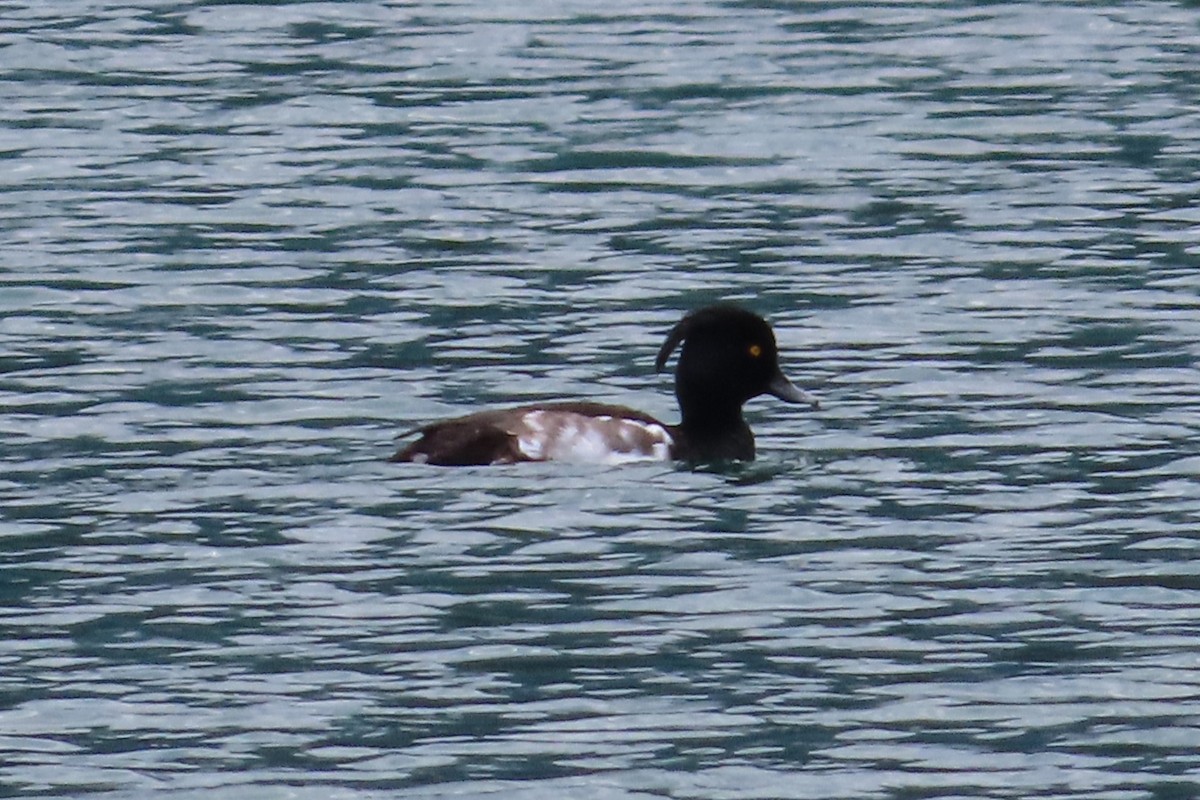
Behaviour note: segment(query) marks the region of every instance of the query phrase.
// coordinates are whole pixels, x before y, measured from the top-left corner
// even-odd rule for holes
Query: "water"
[[[1198,357],[1200,353],[1200,41],[1194,7],[1179,3],[334,3],[5,5],[0,120],[0,459],[0,616],[0,795],[53,797],[412,798],[1192,798],[1200,792]],[[787,373],[825,400],[817,414],[763,398],[750,406],[762,458],[753,465],[705,471],[658,465],[443,470],[385,463],[400,430],[438,416],[527,399],[588,396],[675,418],[668,380],[651,372],[660,339],[682,311],[721,297],[746,302],[776,323]]]

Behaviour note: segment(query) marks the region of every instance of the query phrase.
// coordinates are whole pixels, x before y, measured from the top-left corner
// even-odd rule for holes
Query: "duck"
[[[786,403],[819,408],[819,399],[792,383],[781,370],[776,340],[771,326],[758,314],[737,305],[722,303],[687,312],[668,332],[655,360],[655,372],[662,372],[675,349],[679,347],[674,386],[681,422],[669,425],[650,415],[625,406],[587,401],[563,401],[481,411],[420,426],[401,434],[401,439],[418,433],[419,437],[399,449],[389,460],[441,466],[474,466],[553,461],[617,464],[636,461],[680,461],[691,462],[752,461],[756,454],[753,434],[743,415],[743,404],[763,394],[770,395]]]

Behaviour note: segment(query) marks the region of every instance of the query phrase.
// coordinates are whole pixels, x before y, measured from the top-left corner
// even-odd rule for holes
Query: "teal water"
[[[1190,3],[730,2],[546,3],[4,4],[0,43],[0,796],[131,798],[1018,798],[1185,799],[1200,795],[1200,401],[1200,20]],[[385,463],[399,431],[439,416],[528,399],[588,396],[675,418],[668,377],[653,375],[654,352],[682,311],[719,298],[745,302],[775,322],[788,374],[825,401],[817,413],[762,398],[749,407],[762,457],[752,466],[699,471],[660,465],[443,470]]]

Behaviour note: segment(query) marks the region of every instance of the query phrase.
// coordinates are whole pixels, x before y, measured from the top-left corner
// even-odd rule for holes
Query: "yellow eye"
[[[760,345],[756,344],[752,344],[748,349],[749,355],[753,358],[759,358],[762,354],[762,349]]]

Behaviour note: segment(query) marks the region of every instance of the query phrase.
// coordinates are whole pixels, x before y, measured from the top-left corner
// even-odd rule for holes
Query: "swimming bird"
[[[528,461],[567,461],[611,464],[642,460],[681,460],[694,462],[755,459],[754,436],[741,411],[745,402],[765,393],[789,403],[806,403],[818,409],[818,399],[795,386],[780,370],[776,341],[770,325],[757,314],[732,304],[717,304],[689,312],[669,331],[654,364],[660,373],[675,349],[681,347],[675,371],[675,392],[682,416],[678,425],[671,425],[629,407],[585,401],[542,403],[474,413],[414,428],[401,436],[419,433],[419,438],[400,449],[390,460],[448,466],[507,464]]]

